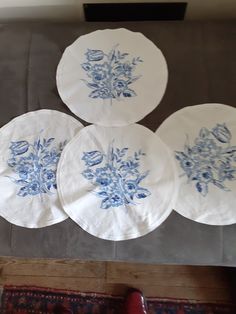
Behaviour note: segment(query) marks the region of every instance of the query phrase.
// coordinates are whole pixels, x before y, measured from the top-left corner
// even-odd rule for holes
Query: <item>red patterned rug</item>
[[[84,314],[122,314],[123,297],[92,293],[81,293],[73,291],[30,287],[17,287],[7,286],[3,288],[1,308],[0,314],[59,314],[63,313]],[[149,314],[236,314],[236,309],[233,305],[217,304],[204,304],[196,301],[192,301],[172,299],[147,298],[147,302],[149,310]]]

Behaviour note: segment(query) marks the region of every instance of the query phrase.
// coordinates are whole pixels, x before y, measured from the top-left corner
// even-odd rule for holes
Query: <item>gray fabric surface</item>
[[[167,89],[161,104],[150,114],[139,123],[154,131],[164,119],[177,110],[183,107],[208,102],[219,102],[235,106],[236,92],[236,22],[214,22],[210,23],[188,22],[136,22],[134,23],[90,23],[68,24],[40,24],[0,25],[0,125],[7,123],[10,119],[28,111],[44,108],[54,109],[71,114],[58,95],[55,79],[55,73],[57,65],[65,48],[81,35],[97,29],[122,27],[141,32],[158,45],[165,55],[168,64],[169,78]],[[62,223],[53,226],[40,229],[27,229],[11,225],[0,217],[0,255],[5,256],[58,258],[75,258],[91,260],[121,260],[151,263],[192,264],[217,265],[236,265],[236,225],[221,227],[209,226],[193,222],[173,212],[161,226],[146,236],[134,240],[115,242],[101,240],[90,235],[69,219]]]

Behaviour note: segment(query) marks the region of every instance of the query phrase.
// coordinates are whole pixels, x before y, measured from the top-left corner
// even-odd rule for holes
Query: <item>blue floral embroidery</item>
[[[117,48],[117,44],[107,55],[101,50],[94,50],[88,49],[85,54],[87,61],[81,64],[82,68],[87,74],[90,80],[83,80],[87,86],[93,90],[88,96],[92,98],[111,99],[109,100],[116,99],[118,100],[122,97],[133,97],[137,95],[134,90],[130,88],[130,85],[141,77],[141,75],[137,76],[134,76],[133,73],[137,65],[141,62],[143,62],[140,57],[133,58],[132,60],[126,60],[129,54],[127,53],[121,53]]]
[[[50,139],[36,140],[32,145],[27,141],[21,141],[11,142],[10,147],[11,155],[8,160],[8,164],[18,176],[18,178],[9,177],[12,181],[21,187],[16,195],[23,197],[30,195],[32,196],[44,193],[51,193],[53,189],[57,189],[56,180],[56,170],[59,159],[66,142],[60,143],[58,147],[52,147],[52,143],[54,142],[55,138],[48,138]]]
[[[225,124],[218,124],[211,130],[203,127],[200,131],[199,135],[194,142],[194,146],[190,147],[188,143],[185,144],[184,151],[176,151],[175,156],[187,176],[189,181],[194,181],[196,189],[203,196],[207,196],[209,189],[209,183],[213,184],[217,187],[225,191],[231,191],[225,186],[226,181],[231,181],[236,180],[236,146],[231,146],[230,142],[232,137],[231,133]]]
[[[142,199],[147,197],[151,194],[147,189],[140,186],[141,181],[149,175],[149,171],[142,173],[139,172],[140,160],[145,154],[140,150],[131,157],[127,156],[128,148],[118,149],[120,148],[113,148],[113,143],[109,147],[107,154],[104,154],[99,151],[84,152],[82,159],[84,161],[86,168],[82,173],[83,177],[90,181],[96,188],[95,193],[96,196],[102,199],[100,208],[107,209],[111,207],[117,207],[128,204],[136,205],[135,199]]]

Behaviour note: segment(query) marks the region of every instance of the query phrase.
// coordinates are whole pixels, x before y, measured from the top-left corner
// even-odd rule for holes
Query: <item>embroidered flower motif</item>
[[[113,148],[112,143],[109,147],[107,154],[103,154],[98,151],[84,152],[82,159],[85,163],[86,168],[82,173],[83,177],[88,180],[95,188],[95,195],[102,199],[100,207],[103,209],[107,209],[113,207],[123,206],[127,204],[131,204],[135,205],[135,199],[142,199],[148,197],[151,193],[147,189],[140,186],[140,183],[148,176],[149,171],[141,174],[139,170],[140,164],[140,160],[145,154],[140,150],[131,157],[127,156],[128,148],[118,149],[120,148]]]
[[[86,71],[87,71],[91,70],[92,66],[88,61],[87,63],[85,63],[81,64],[82,68]]]
[[[94,174],[92,170],[88,168],[82,172],[82,174],[86,179],[91,180],[94,178]]]
[[[217,124],[217,126],[216,127],[212,129],[212,133],[218,141],[222,142],[223,143],[229,143],[232,137],[230,132],[226,126],[225,124]]]
[[[113,192],[111,193],[107,193],[103,194],[103,192],[99,195],[101,198],[102,194],[104,196],[103,200],[101,204],[101,208],[103,209],[107,209],[111,207],[118,207],[124,205],[123,196],[120,192],[120,191],[113,190]]]
[[[231,133],[225,123],[223,124],[218,124],[211,130],[203,127],[200,131],[198,137],[194,140],[195,145],[191,147],[188,143],[185,144],[184,151],[175,151],[175,157],[179,162],[181,167],[184,171],[190,181],[194,181],[196,189],[202,196],[206,196],[209,191],[209,185],[212,184],[225,191],[230,191],[225,184],[228,181],[236,180],[236,146],[231,146],[230,141],[232,137]]]
[[[86,53],[84,54],[87,56],[87,60],[90,61],[99,61],[103,59],[104,55],[104,54],[102,50],[94,50],[88,49]]]
[[[126,90],[127,88],[127,84],[125,80],[116,80],[113,84],[114,89],[118,92],[116,93],[120,93]]]
[[[134,58],[131,60],[126,60],[129,55],[128,53],[121,53],[117,48],[117,44],[107,55],[101,50],[94,50],[88,49],[85,54],[87,61],[83,63],[82,62],[81,66],[91,80],[92,81],[83,80],[88,87],[92,89],[92,91],[89,95],[89,97],[93,98],[110,99],[112,102],[112,99],[118,99],[122,97],[133,97],[137,95],[134,90],[130,88],[130,85],[140,78],[142,76],[134,76],[133,73],[140,62],[143,62],[140,57]],[[94,63],[94,62],[102,61],[99,63]]]
[[[132,64],[129,63],[131,62],[128,62],[121,64],[114,68],[114,70],[113,74],[116,76],[123,75],[127,78],[131,77],[132,76],[132,72],[133,68],[132,69]]]
[[[95,172],[96,177],[96,181],[95,181],[97,185],[105,187],[111,184],[113,178],[112,173],[108,167],[103,167],[105,168],[97,168]]]
[[[92,78],[95,83],[99,83],[107,79],[108,75],[108,64],[104,63],[106,64],[101,65],[97,64],[94,65],[90,74]]]
[[[93,166],[98,164],[102,162],[103,158],[103,154],[101,152],[97,151],[93,151],[85,153],[84,154],[84,155],[82,159],[83,160],[84,160],[87,166]]]
[[[219,168],[218,176],[219,176],[220,181],[224,181],[227,180],[231,181],[236,180],[236,164],[234,167],[229,163],[222,162]]]
[[[29,146],[28,142],[26,141],[18,141],[16,142],[12,142],[10,148],[10,149],[15,156],[18,155],[24,154],[28,150]]]
[[[58,161],[60,156],[63,149],[66,144],[66,141],[59,144],[59,147],[51,147],[55,139],[50,137],[49,139],[37,140],[32,144],[25,141],[12,142],[9,148],[11,152],[11,155],[8,161],[8,165],[18,176],[18,178],[9,177],[12,181],[21,187],[16,195],[24,197],[31,195],[32,196],[44,193],[51,193],[52,190],[57,188],[56,183],[56,170]]]

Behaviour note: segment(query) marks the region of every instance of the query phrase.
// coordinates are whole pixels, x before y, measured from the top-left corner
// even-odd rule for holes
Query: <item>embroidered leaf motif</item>
[[[56,139],[54,138],[48,138],[50,139],[46,140],[44,138],[45,142],[44,146],[46,147],[50,146],[50,144]]]
[[[206,196],[208,192],[208,187],[206,183],[204,182],[198,182],[196,183],[196,187],[198,191],[198,192],[202,194],[202,196]]]
[[[188,183],[195,181],[196,190],[204,197],[209,193],[209,185],[211,184],[220,189],[226,191],[231,191],[225,184],[229,181],[236,180],[236,146],[231,146],[230,141],[232,137],[231,133],[225,123],[222,124],[218,124],[211,130],[204,127],[200,129],[199,136],[194,141],[194,145],[190,147],[189,143],[184,145],[184,152],[176,151],[175,156],[188,179]]]
[[[99,88],[99,85],[94,83],[87,83],[87,86],[94,89]]]
[[[27,188],[26,187],[22,187],[18,192],[17,195],[20,196],[24,197],[28,195]]]
[[[231,154],[236,152],[236,146],[231,146],[233,147],[229,147],[223,150],[222,151],[223,154]]]
[[[184,153],[187,154],[191,154],[191,150],[192,151],[190,147],[188,147],[190,146],[186,144],[184,147]]]
[[[21,180],[14,180],[15,183],[19,185],[25,186],[27,183],[27,181]]]
[[[85,71],[89,81],[81,79],[87,86],[93,90],[89,95],[90,98],[113,99],[120,99],[121,97],[128,98],[137,96],[136,92],[132,89],[129,88],[129,86],[139,79],[142,75],[134,75],[135,69],[143,60],[139,57],[129,60],[129,53],[122,53],[117,49],[118,45],[116,45],[107,55],[101,50],[96,50],[88,49],[85,55],[87,60],[81,64],[82,69]]]
[[[32,144],[26,141],[12,142],[9,147],[10,151],[10,157],[7,163],[17,176],[17,178],[7,176],[10,180],[21,187],[17,193],[17,195],[22,197],[38,195],[39,194],[46,193],[51,194],[53,189],[57,189],[56,180],[56,174],[57,164],[62,151],[66,145],[66,141],[59,143],[59,147],[52,146],[55,138],[44,139],[43,140],[39,139]]]
[[[96,91],[92,91],[89,95],[89,97],[94,98],[99,98],[100,96],[100,91],[98,90],[94,90]]]
[[[225,190],[225,191],[229,191],[229,189],[228,189],[223,185],[225,184],[223,184],[219,181],[218,180],[214,180],[213,183],[215,185],[219,188]]]
[[[137,191],[136,196],[139,200],[140,199],[145,198],[150,195],[150,193],[147,189],[141,188]]]
[[[106,198],[102,200],[101,207],[103,209],[108,209],[110,206],[109,198]]]
[[[132,97],[136,96],[136,93],[132,90],[130,89],[128,89],[124,91],[123,94],[124,97]]]
[[[135,205],[136,200],[145,198],[151,195],[151,192],[147,189],[140,186],[141,182],[149,175],[149,170],[141,174],[139,170],[140,166],[140,158],[146,154],[140,150],[134,153],[133,157],[127,155],[129,148],[125,147],[121,149],[119,148],[114,148],[112,143],[109,147],[107,154],[104,154],[99,151],[84,152],[82,158],[86,167],[81,174],[87,180],[95,187],[95,195],[101,199],[102,199],[100,208],[105,209],[122,206],[129,204]]]
[[[137,178],[136,182],[139,183],[144,179],[146,178],[149,173],[149,171],[146,171],[145,173],[141,175]]]
[[[200,131],[199,136],[202,138],[206,138],[210,133],[210,132],[207,128],[203,127]]]

